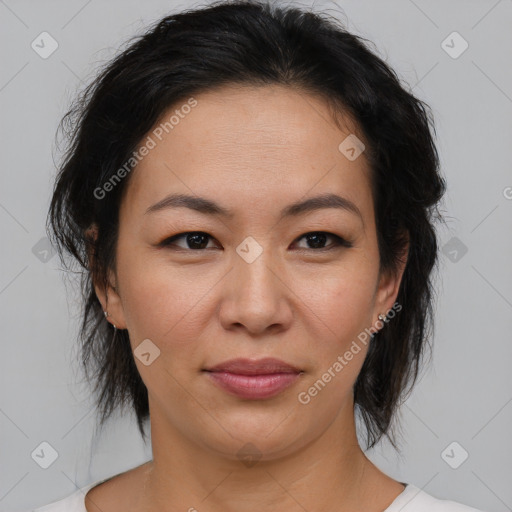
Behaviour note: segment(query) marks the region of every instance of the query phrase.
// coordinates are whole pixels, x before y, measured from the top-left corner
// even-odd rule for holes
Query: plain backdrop
[[[432,109],[436,119],[438,148],[448,189],[444,205],[449,227],[440,228],[441,254],[433,361],[400,412],[404,439],[399,455],[385,442],[367,454],[384,471],[400,481],[412,483],[439,498],[449,498],[490,512],[512,511],[512,379],[510,370],[512,319],[512,0],[421,0],[353,1],[298,3],[331,13],[343,20],[349,30],[374,42],[378,52]],[[132,468],[152,458],[150,444],[143,445],[131,414],[115,416],[101,435],[96,432],[94,405],[77,363],[78,295],[64,283],[60,262],[47,245],[44,227],[58,155],[53,142],[57,125],[79,87],[93,77],[97,67],[113,57],[125,41],[165,14],[203,4],[186,1],[92,0],[0,0],[0,144],[0,218],[1,234],[0,301],[1,320],[0,453],[0,511],[20,511],[61,499],[88,483]],[[45,470],[36,457],[42,448],[57,457]],[[47,37],[46,52],[59,45],[46,59],[31,44]]]

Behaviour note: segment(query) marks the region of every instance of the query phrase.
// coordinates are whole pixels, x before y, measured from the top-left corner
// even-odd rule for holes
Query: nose
[[[292,299],[293,293],[290,288],[291,284],[275,261],[271,261],[270,251],[264,249],[258,258],[250,263],[237,255],[234,260],[234,268],[228,275],[223,291],[222,300],[219,313],[222,326],[227,330],[244,330],[252,336],[258,336],[271,333],[276,334],[289,328],[293,318]]]

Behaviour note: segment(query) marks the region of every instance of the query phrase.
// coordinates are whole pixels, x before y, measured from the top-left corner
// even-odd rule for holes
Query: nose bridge
[[[264,299],[268,300],[275,297],[276,289],[276,282],[275,269],[276,265],[274,251],[270,247],[270,240],[268,237],[266,242],[261,239],[258,241],[254,238],[249,236],[236,248],[237,258],[235,258],[235,278],[237,282],[237,293],[247,293],[252,295],[253,300]]]

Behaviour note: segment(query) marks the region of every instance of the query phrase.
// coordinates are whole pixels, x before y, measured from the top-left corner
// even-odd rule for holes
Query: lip
[[[265,375],[279,373],[299,373],[301,370],[281,360],[274,358],[265,358],[254,360],[255,359],[238,358],[226,361],[205,369],[206,371],[215,372],[225,372],[242,375]]]
[[[242,398],[255,400],[269,398],[277,395],[295,383],[303,372],[299,369],[281,360],[273,358],[267,358],[256,360],[238,358],[226,361],[204,370],[213,383],[230,394]]]

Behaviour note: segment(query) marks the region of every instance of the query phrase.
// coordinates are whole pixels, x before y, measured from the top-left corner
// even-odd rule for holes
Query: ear
[[[95,292],[104,312],[108,312],[107,322],[108,321],[119,329],[126,329],[126,322],[122,302],[117,284],[117,280],[114,272],[110,268],[108,274],[108,285],[99,282],[93,272],[94,252],[93,247],[98,235],[98,228],[96,224],[92,224],[85,232],[86,239],[88,240],[87,247],[89,266],[89,271],[91,272],[94,285]]]
[[[405,235],[406,243],[402,252],[400,255],[398,266],[395,272],[389,271],[381,273],[376,292],[375,304],[373,314],[373,326],[379,320],[378,316],[379,314],[386,315],[395,303],[399,290],[405,268],[407,263],[409,250],[409,237],[407,232]]]

